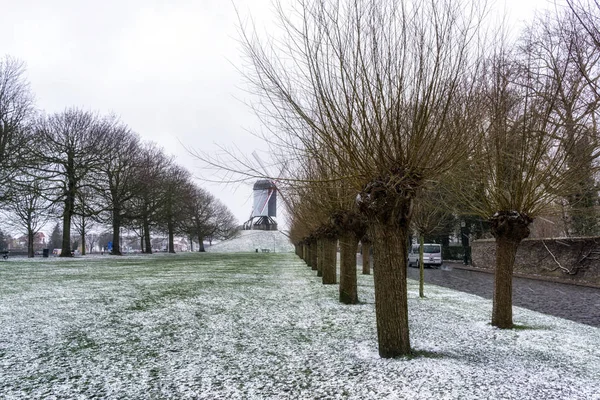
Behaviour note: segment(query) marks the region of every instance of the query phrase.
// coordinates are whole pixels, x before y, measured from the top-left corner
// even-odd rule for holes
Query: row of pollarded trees
[[[488,218],[497,244],[497,255],[492,325],[502,328],[512,328],[512,270],[517,246],[529,233],[529,225],[536,216],[555,205],[558,199],[567,199],[573,210],[582,205],[596,172],[599,55],[593,29],[586,33],[580,28],[581,20],[566,8],[531,25],[516,43],[510,43],[499,34],[484,36],[482,28],[488,10],[482,2],[444,0],[432,2],[390,0],[306,1],[287,11],[279,2],[276,8],[282,32],[275,40],[268,41],[243,30],[244,51],[251,63],[247,77],[263,100],[260,115],[277,135],[267,138],[288,155],[288,192],[294,240],[308,244],[311,266],[315,261],[314,254],[323,251],[323,260],[328,260],[327,242],[339,238],[342,253],[347,243],[350,259],[355,259],[356,245],[365,232],[373,244],[375,294],[379,352],[382,357],[393,357],[410,353],[406,276],[408,239],[418,206],[427,191],[441,181],[461,208],[456,212]],[[342,281],[355,279],[352,274],[340,266]],[[353,293],[343,293],[342,301],[355,298]],[[591,21],[597,21],[598,9],[592,9]],[[322,265],[323,280],[329,266]]]
[[[173,236],[180,235],[199,241],[201,252],[204,237],[227,237],[235,232],[237,223],[231,212],[208,192],[194,183],[189,172],[177,164],[157,146],[143,141],[114,115],[105,116],[73,107],[53,114],[41,113],[34,109],[33,96],[25,79],[23,62],[10,57],[4,57],[0,62],[0,165],[1,209],[16,226],[24,230],[29,237],[29,255],[33,257],[33,236],[51,219],[59,216],[62,220],[62,256],[71,256],[71,236],[75,228],[81,236],[82,249],[86,249],[85,238],[91,223],[100,223],[112,227],[113,254],[120,255],[120,233],[122,227],[137,231],[140,235],[143,252],[152,253],[150,232],[168,233],[169,251],[174,252]]]

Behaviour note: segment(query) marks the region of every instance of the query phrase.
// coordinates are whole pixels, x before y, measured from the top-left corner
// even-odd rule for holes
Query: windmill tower
[[[277,222],[273,219],[276,217],[277,209],[277,188],[275,184],[272,180],[257,180],[253,187],[253,209],[249,220],[244,223],[243,228],[245,230],[277,230]]]

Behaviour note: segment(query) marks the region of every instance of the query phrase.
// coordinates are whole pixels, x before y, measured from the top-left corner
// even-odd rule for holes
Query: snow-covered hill
[[[207,252],[221,252],[225,253],[240,252],[255,252],[257,248],[259,252],[266,251],[281,253],[282,252],[294,252],[294,247],[290,242],[288,237],[280,231],[267,231],[251,230],[249,231],[241,231],[239,235],[235,238],[217,243],[212,246],[205,246]]]

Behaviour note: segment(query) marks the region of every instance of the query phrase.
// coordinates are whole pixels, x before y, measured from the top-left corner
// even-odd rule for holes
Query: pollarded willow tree
[[[324,260],[323,283],[336,283],[336,254],[339,240],[340,258],[340,277],[339,296],[340,302],[347,304],[358,304],[358,297],[356,267],[356,256],[359,239],[363,237],[366,229],[366,222],[363,216],[359,214],[356,203],[356,193],[346,180],[336,179],[334,160],[323,163],[323,157],[312,157],[303,165],[304,175],[302,181],[307,182],[304,190],[300,192],[302,203],[311,203],[312,215],[320,215],[321,223],[316,232],[323,245],[322,259]]]
[[[554,68],[551,58],[542,57],[536,46],[548,46],[549,42],[539,42],[531,32],[522,41],[520,46],[510,51],[501,50],[489,60],[481,81],[485,83],[481,104],[484,112],[481,122],[483,137],[479,148],[470,161],[475,164],[467,178],[483,190],[484,196],[474,196],[464,193],[463,204],[469,204],[474,212],[489,219],[492,233],[496,241],[496,263],[492,320],[492,325],[502,328],[512,328],[512,276],[516,253],[522,240],[530,235],[529,226],[535,217],[549,208],[555,200],[570,193],[580,185],[582,173],[589,171],[597,154],[597,142],[594,130],[581,127],[577,129],[556,115],[564,112],[564,96],[572,83],[568,78],[570,73],[568,68]],[[574,151],[579,154],[573,158]]]
[[[389,0],[385,1],[351,0],[344,1],[302,0],[289,13],[278,1],[277,14],[282,35],[274,40],[265,40],[242,29],[242,43],[252,71],[246,75],[263,101],[261,112],[278,131],[287,133],[284,143],[302,143],[297,147],[307,159],[318,158],[325,164],[333,163],[336,179],[342,179],[359,196],[358,209],[366,219],[374,246],[376,311],[379,351],[382,358],[410,354],[406,276],[407,246],[413,204],[424,182],[450,169],[465,156],[476,136],[471,111],[475,100],[474,79],[478,58],[478,35],[483,13],[481,2],[444,0],[433,2]]]

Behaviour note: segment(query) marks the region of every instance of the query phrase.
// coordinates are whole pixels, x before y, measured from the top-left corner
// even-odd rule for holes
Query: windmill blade
[[[265,177],[269,176],[266,168],[262,160],[258,155],[255,149],[251,154],[253,154],[252,155],[258,163],[262,169],[262,171],[265,175]]]
[[[269,202],[275,190],[271,189],[269,189],[268,192],[268,194],[264,203],[261,209],[261,215],[264,214],[265,208],[268,207]],[[275,188],[276,190],[276,187]],[[268,215],[268,212],[267,213]]]

